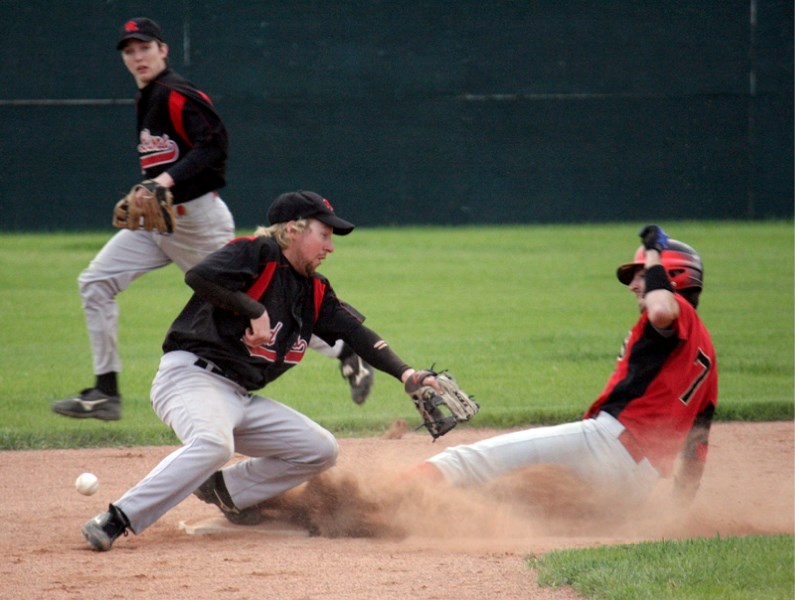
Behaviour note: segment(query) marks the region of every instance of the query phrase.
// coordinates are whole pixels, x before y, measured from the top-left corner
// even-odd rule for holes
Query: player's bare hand
[[[409,378],[414,378],[415,380],[415,384],[423,386],[429,386],[441,394],[442,390],[437,381],[434,373],[430,371],[418,371],[414,369],[407,369],[400,378],[404,385]],[[419,381],[416,381],[419,377],[423,378]]]
[[[429,375],[422,380],[423,385],[429,386],[439,393],[442,393],[443,391],[437,380],[435,375]]]
[[[246,331],[243,337],[243,342],[250,347],[257,347],[271,342],[272,338],[272,333],[270,325],[270,319],[266,310],[260,317],[250,320],[250,327]]]

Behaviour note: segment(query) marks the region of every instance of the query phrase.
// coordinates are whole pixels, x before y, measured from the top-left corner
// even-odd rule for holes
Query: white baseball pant
[[[608,413],[602,412],[595,418],[552,426],[532,428],[488,438],[472,444],[451,447],[427,460],[439,469],[449,483],[459,486],[487,483],[515,469],[540,464],[554,464],[568,467],[585,480],[604,488],[622,490],[640,499],[648,494],[659,479],[659,475],[646,458],[637,463],[617,437],[624,431],[623,425]]]

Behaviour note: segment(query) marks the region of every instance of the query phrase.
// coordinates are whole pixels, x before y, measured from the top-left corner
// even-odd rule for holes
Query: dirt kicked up
[[[493,430],[459,428],[433,444],[425,433],[415,433],[358,439],[341,439],[338,466],[321,478],[299,504],[273,508],[276,520],[252,528],[225,526],[216,509],[191,496],[142,534],[119,538],[109,553],[92,552],[79,532],[82,525],[139,480],[173,447],[0,452],[0,500],[4,515],[0,545],[2,552],[0,599],[49,597],[91,599],[125,598],[258,599],[264,598],[336,600],[390,598],[478,600],[506,598],[577,599],[572,590],[539,588],[525,557],[557,549],[628,543],[649,540],[795,532],[795,430],[792,423],[714,423],[708,464],[699,494],[690,509],[684,512],[669,500],[670,483],[662,482],[648,506],[618,517],[564,473],[550,467],[535,468],[483,491],[425,489],[401,484],[396,476],[401,470],[449,446],[501,433]],[[100,490],[89,498],[76,493],[74,479],[86,470],[99,476]],[[312,533],[283,522],[309,518]],[[223,526],[201,531],[208,522]]]

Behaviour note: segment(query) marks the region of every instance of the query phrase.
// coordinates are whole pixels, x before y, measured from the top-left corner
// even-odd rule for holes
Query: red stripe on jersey
[[[255,240],[257,236],[252,235],[250,236],[241,236],[234,238],[228,242],[227,241],[226,245],[230,245],[241,242],[242,241],[251,241]]]
[[[170,119],[175,130],[180,136],[189,146],[193,145],[186,132],[183,117],[183,109],[186,102],[186,97],[179,93],[172,90],[169,96],[169,101],[168,103]]]
[[[259,301],[269,285],[278,266],[278,262],[267,262],[263,271],[255,282],[247,292],[250,297]],[[320,279],[314,277],[314,320],[317,321],[325,292],[326,286]],[[230,243],[244,239],[253,239],[253,235],[252,238],[237,238]]]
[[[317,322],[322,302],[325,292],[326,287],[324,283],[315,277],[314,282],[314,308],[315,322]]]
[[[268,262],[263,271],[247,293],[250,297],[258,301],[259,301],[267,288],[273,276],[278,265],[278,262]]]
[[[196,91],[208,104],[212,106],[213,104],[212,100],[211,99],[207,94],[202,91],[197,89]]]

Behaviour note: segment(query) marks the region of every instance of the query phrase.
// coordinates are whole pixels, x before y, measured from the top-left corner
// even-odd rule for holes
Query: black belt
[[[224,372],[220,368],[204,359],[198,358],[193,364],[198,367],[205,370],[218,375],[225,376]]]

